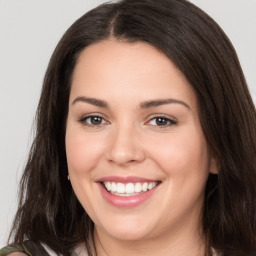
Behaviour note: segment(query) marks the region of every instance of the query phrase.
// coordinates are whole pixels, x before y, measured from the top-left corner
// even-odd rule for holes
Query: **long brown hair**
[[[42,92],[37,112],[37,128],[35,137],[21,182],[19,205],[11,234],[14,242],[21,242],[26,239],[45,243],[55,251],[64,255],[70,255],[73,248],[80,242],[85,242],[90,255],[93,255],[93,245],[91,238],[93,223],[78,201],[67,178],[67,168],[65,148],[65,126],[68,110],[68,103],[73,71],[78,57],[82,50],[91,44],[112,37],[132,43],[138,41],[145,42],[157,48],[172,60],[185,76],[193,88],[197,96],[201,123],[208,144],[218,160],[220,168],[218,175],[210,175],[206,185],[204,211],[202,220],[207,247],[207,253],[211,256],[210,247],[215,248],[221,255],[228,256],[256,255],[256,111],[235,51],[229,40],[220,27],[203,11],[185,0],[124,0],[116,3],[106,3],[90,11],[75,22],[66,32],[54,51],[47,70],[43,84]]]

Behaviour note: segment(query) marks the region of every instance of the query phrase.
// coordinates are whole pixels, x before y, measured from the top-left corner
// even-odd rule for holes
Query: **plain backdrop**
[[[85,12],[105,1],[101,0],[0,0],[0,210],[0,248],[6,244],[7,237],[17,205],[17,190],[19,181],[33,137],[33,121],[44,75],[49,59],[58,41],[68,27]],[[192,2],[203,9],[219,23],[231,40],[236,49],[255,103],[256,101],[256,0],[193,0]]]

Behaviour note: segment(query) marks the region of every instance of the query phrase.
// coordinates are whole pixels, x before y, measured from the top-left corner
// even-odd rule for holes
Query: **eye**
[[[157,116],[153,118],[147,123],[154,126],[164,127],[173,126],[171,125],[176,125],[177,123],[178,122],[174,120],[163,116]]]
[[[107,122],[103,117],[96,115],[91,115],[89,116],[85,116],[81,118],[83,119],[79,120],[82,124],[89,126],[100,126],[106,124]]]

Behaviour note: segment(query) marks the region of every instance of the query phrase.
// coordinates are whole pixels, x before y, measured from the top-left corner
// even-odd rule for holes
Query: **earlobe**
[[[212,174],[218,174],[220,169],[220,165],[218,159],[214,156],[212,156],[210,161],[210,165],[209,172]]]

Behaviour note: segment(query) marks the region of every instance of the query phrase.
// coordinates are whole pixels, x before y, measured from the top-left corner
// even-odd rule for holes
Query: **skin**
[[[199,119],[196,95],[184,76],[165,55],[150,45],[141,42],[129,43],[109,39],[89,46],[80,55],[74,73],[70,95],[66,134],[66,149],[70,179],[73,188],[79,200],[95,224],[94,238],[98,255],[109,255],[113,256],[122,255],[156,255],[197,256],[204,255],[205,251],[203,239],[201,232],[201,218],[205,186],[209,173],[216,173],[216,162],[208,148]],[[126,209],[116,207],[108,203],[103,197],[96,181],[104,176],[135,176],[160,181],[152,196],[147,200],[138,206]],[[174,102],[143,108],[141,103],[161,99],[174,99]],[[109,107],[102,107],[83,101],[80,97],[96,98],[107,103]],[[90,116],[96,116],[103,117],[96,125],[92,125]],[[164,117],[163,126],[158,123],[156,117]]]

